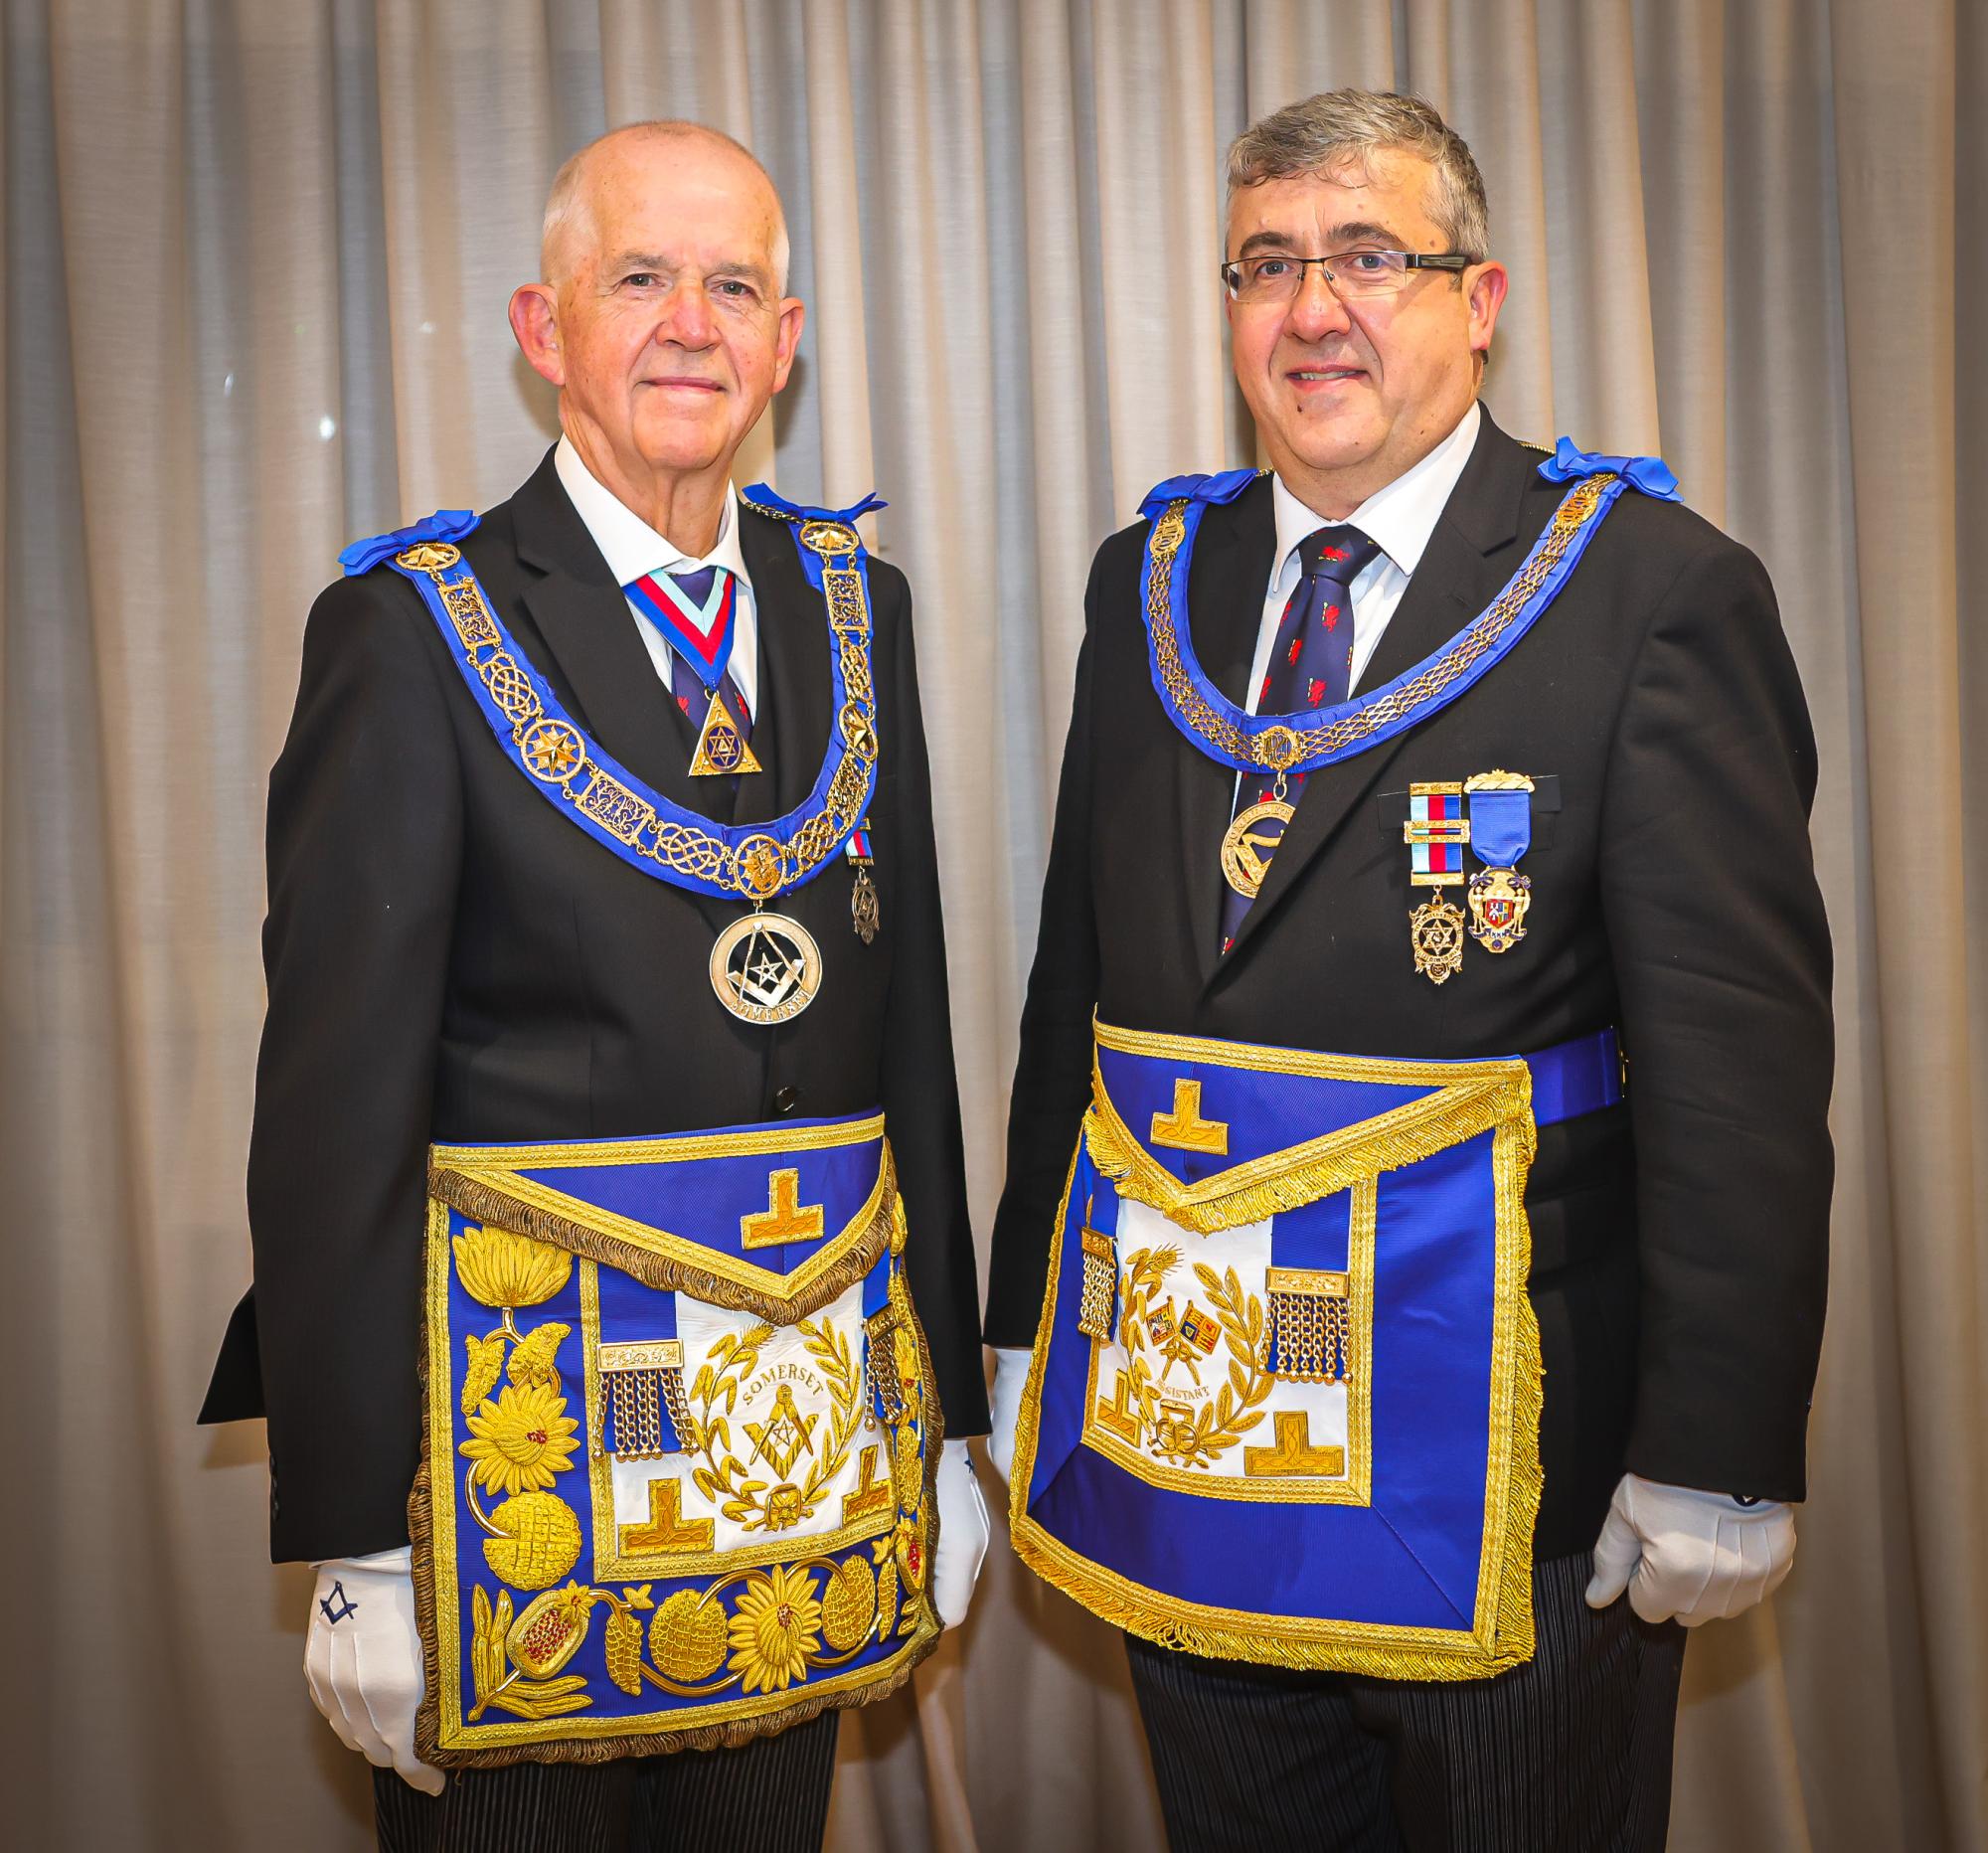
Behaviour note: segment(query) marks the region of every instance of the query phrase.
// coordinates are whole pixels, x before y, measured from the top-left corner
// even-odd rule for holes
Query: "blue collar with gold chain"
[[[1188,626],[1187,588],[1193,544],[1208,506],[1234,501],[1261,472],[1247,469],[1170,478],[1153,488],[1139,508],[1151,520],[1141,587],[1153,685],[1174,725],[1201,751],[1231,767],[1276,774],[1306,773],[1365,752],[1403,733],[1455,700],[1503,658],[1550,605],[1615,501],[1630,487],[1659,500],[1679,500],[1676,478],[1657,457],[1619,457],[1583,452],[1563,436],[1555,455],[1539,465],[1542,477],[1574,484],[1525,561],[1494,601],[1439,649],[1380,688],[1301,717],[1249,715],[1216,688],[1196,658]]]
[[[866,552],[854,522],[882,502],[873,495],[843,510],[789,503],[761,483],[742,492],[745,506],[791,526],[806,577],[825,601],[835,645],[832,673],[836,720],[821,768],[804,802],[778,819],[745,826],[725,825],[675,803],[627,770],[580,728],[516,642],[456,545],[479,524],[471,511],[441,511],[405,529],[351,545],[339,555],[348,576],[389,563],[416,588],[499,746],[549,803],[633,869],[683,890],[751,903],[753,914],[728,927],[712,951],[711,980],[722,1004],[746,1022],[784,1022],[811,1002],[821,978],[820,949],[797,922],[763,911],[767,902],[818,877],[864,820],[873,793],[879,750]]]

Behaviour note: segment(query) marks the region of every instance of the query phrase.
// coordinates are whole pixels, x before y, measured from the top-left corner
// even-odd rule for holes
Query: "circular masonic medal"
[[[778,914],[754,911],[730,925],[715,941],[709,963],[710,980],[720,1001],[734,1015],[751,1024],[772,1025],[790,1020],[806,1008],[818,992],[823,970],[818,944],[798,922]]]
[[[1259,892],[1271,858],[1294,812],[1294,806],[1279,800],[1267,799],[1251,805],[1238,813],[1221,842],[1221,862],[1225,878],[1234,890],[1252,901]]]
[[[811,521],[802,526],[799,537],[802,543],[826,559],[839,555],[853,554],[859,544],[859,538],[854,529],[844,523],[829,521]]]

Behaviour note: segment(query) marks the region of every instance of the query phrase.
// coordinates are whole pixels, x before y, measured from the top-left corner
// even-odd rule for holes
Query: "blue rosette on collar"
[[[1616,474],[1641,493],[1654,499],[1675,502],[1681,501],[1678,479],[1659,456],[1621,456],[1582,451],[1568,436],[1561,436],[1554,455],[1539,465],[1539,475],[1550,481],[1569,482],[1600,474]]]
[[[421,541],[455,542],[473,532],[480,522],[480,516],[472,510],[439,510],[406,528],[351,543],[337,556],[347,576],[359,576]]]
[[[1240,468],[1211,474],[1185,474],[1167,478],[1153,487],[1139,505],[1138,514],[1148,519],[1155,518],[1170,502],[1186,500],[1210,504],[1223,504],[1235,500],[1261,472],[1252,468]]]
[[[741,492],[742,500],[762,512],[775,511],[800,520],[851,523],[867,513],[890,506],[886,500],[873,491],[856,503],[840,509],[801,504],[784,499],[765,482],[750,485]]]

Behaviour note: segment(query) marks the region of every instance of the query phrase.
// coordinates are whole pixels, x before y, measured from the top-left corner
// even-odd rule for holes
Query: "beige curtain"
[[[1004,1106],[1089,552],[1161,475],[1249,459],[1251,440],[1227,377],[1216,283],[1223,144],[1254,114],[1348,82],[1421,90],[1477,149],[1513,285],[1488,399],[1510,429],[1668,456],[1694,504],[1761,552],[1774,575],[1824,746],[1815,839],[1838,940],[1836,1274],[1797,1572],[1772,1606],[1694,1640],[1680,1729],[1675,1845],[1713,1849],[1988,1847],[1988,1192],[1981,860],[1988,650],[1960,621],[1960,526],[1988,490],[1988,377],[1962,308],[1988,284],[1988,21],[1978,0],[0,0],[0,1220],[1,1782],[9,1844],[57,1848],[340,1850],[369,1843],[365,1773],[310,1711],[299,1670],[307,1576],[264,1563],[261,1432],[190,1426],[223,1316],[248,1275],[242,1181],[258,1020],[262,787],[294,694],[301,618],[344,541],[436,507],[501,499],[548,442],[553,408],[511,348],[503,302],[533,267],[542,193],[562,156],[612,121],[691,113],[749,140],[783,187],[809,324],[801,367],[746,462],[796,494],[891,496],[878,537],[914,583],[937,792],[973,1193],[984,1223],[997,1191]],[[1160,1833],[1116,1639],[1018,1571],[998,1536],[973,1617],[901,1701],[851,1719],[834,1810],[835,1848],[1150,1848]]]

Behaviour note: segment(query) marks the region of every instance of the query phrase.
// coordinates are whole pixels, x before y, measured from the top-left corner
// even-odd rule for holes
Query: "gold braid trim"
[[[913,1306],[910,1316],[925,1387],[922,1503],[926,1565],[917,1627],[900,1652],[869,1681],[832,1688],[826,1685],[769,1707],[765,1712],[722,1724],[593,1738],[576,1738],[445,1751],[439,1744],[440,1668],[431,1506],[430,1440],[437,1425],[450,1433],[450,1385],[442,1382],[439,1411],[430,1405],[428,1297],[424,1292],[417,1371],[422,1401],[421,1453],[408,1503],[413,1575],[425,1684],[415,1718],[414,1743],[417,1758],[435,1768],[498,1768],[520,1763],[602,1763],[624,1757],[737,1748],[811,1720],[826,1710],[864,1705],[897,1692],[937,1645],[942,1630],[930,1594],[941,1534],[935,1483],[945,1427],[926,1335]],[[429,1266],[447,1266],[446,1211],[438,1199],[429,1203]],[[905,1226],[893,1179],[886,1228]]]
[[[650,1251],[570,1216],[517,1200],[496,1185],[443,1165],[431,1166],[427,1182],[430,1196],[462,1214],[521,1236],[541,1241],[617,1268],[650,1288],[683,1291],[706,1303],[783,1324],[817,1313],[865,1275],[891,1243],[898,1198],[894,1159],[888,1139],[883,1144],[879,1179],[853,1233],[837,1239],[848,1244],[820,1270],[790,1292],[776,1292],[731,1277],[718,1269]]]
[[[1507,1073],[1450,1085],[1425,1097],[1318,1138],[1226,1170],[1194,1186],[1184,1185],[1155,1159],[1122,1118],[1106,1093],[1100,1069],[1094,1067],[1093,1103],[1081,1124],[1092,1162],[1122,1195],[1149,1206],[1186,1231],[1207,1236],[1302,1207],[1380,1173],[1409,1165],[1480,1133],[1530,1115],[1530,1074],[1520,1062]]]

